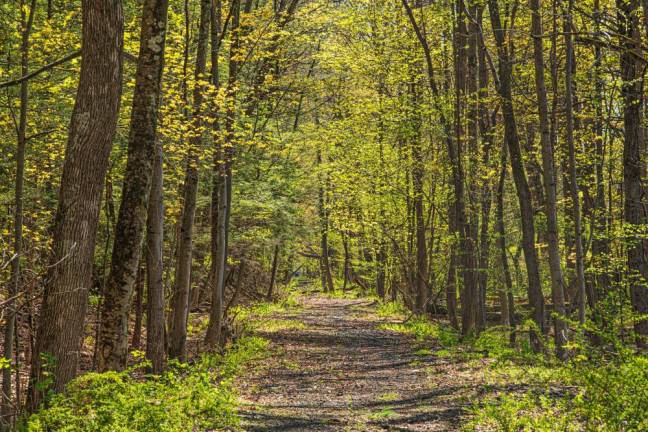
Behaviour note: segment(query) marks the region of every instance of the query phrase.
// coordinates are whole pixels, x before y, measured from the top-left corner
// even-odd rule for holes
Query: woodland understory
[[[3,0],[0,4],[0,251],[0,431],[375,431],[648,431],[648,144],[645,85],[648,62],[648,0]]]

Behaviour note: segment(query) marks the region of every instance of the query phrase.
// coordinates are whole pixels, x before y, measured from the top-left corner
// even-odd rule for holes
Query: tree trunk
[[[141,23],[140,46],[133,99],[126,171],[124,179],[124,186],[114,240],[110,273],[104,294],[98,350],[98,367],[99,371],[114,370],[122,370],[126,365],[128,353],[128,320],[134,285],[141,256],[141,247],[144,236],[153,169],[156,151],[156,135],[158,110],[164,61],[168,0],[147,0],[144,4]]]
[[[121,0],[82,0],[83,43],[80,79],[70,127],[53,235],[51,266],[47,274],[31,374],[29,407],[35,410],[45,394],[40,386],[46,372],[53,377],[52,390],[61,391],[68,382],[76,376],[82,343],[83,329],[89,290],[92,284],[93,257],[101,196],[111,148],[116,129],[121,92],[123,35],[123,14]]]
[[[142,323],[143,316],[145,275],[143,267],[139,267],[135,284],[135,299],[133,307],[135,311],[134,329],[131,344],[131,350],[139,350],[141,345]]]
[[[227,269],[229,222],[231,210],[232,176],[231,166],[234,144],[234,120],[235,112],[233,108],[236,96],[235,89],[238,78],[238,62],[235,58],[239,49],[240,1],[236,0],[230,4],[232,21],[231,27],[232,40],[229,56],[228,96],[229,100],[226,116],[224,136],[217,146],[216,151],[217,160],[214,161],[214,178],[212,194],[212,258],[211,279],[214,285],[212,289],[212,300],[209,323],[205,338],[205,342],[208,347],[214,348],[222,343],[222,330],[224,318],[223,309],[226,282],[225,277]],[[218,74],[218,54],[219,46],[214,46],[216,35],[222,31],[220,11],[221,5],[218,1],[216,13],[211,16],[217,20],[214,24],[218,29],[212,31],[212,80],[215,85],[219,87]],[[215,132],[219,126],[215,122],[214,128]]]
[[[543,169],[545,208],[547,220],[546,235],[547,239],[553,303],[555,312],[560,316],[565,316],[564,284],[561,263],[559,238],[558,234],[557,203],[556,171],[553,146],[551,135],[546,84],[544,74],[543,27],[540,6],[540,0],[531,0],[532,18],[532,25],[531,30],[534,47],[535,81],[539,117],[541,149]],[[567,341],[566,326],[563,320],[559,318],[554,318],[554,338],[557,357],[564,358],[564,346]]]
[[[280,248],[279,244],[277,244],[274,249],[272,265],[271,273],[271,277],[268,291],[267,295],[267,299],[271,301],[273,294],[278,266],[278,260]]]
[[[194,129],[190,141],[191,147],[187,165],[183,196],[184,202],[182,211],[175,283],[172,304],[172,318],[169,336],[169,357],[186,362],[186,348],[187,326],[191,280],[191,273],[193,246],[193,231],[197,201],[199,157],[197,153],[203,143],[203,88],[199,83],[206,71],[206,62],[208,45],[211,10],[211,0],[201,0],[200,15],[200,24],[198,36],[198,44],[195,73],[196,85],[194,90],[193,111],[193,121]]]
[[[489,7],[492,26],[497,46],[499,61],[499,84],[498,89],[501,99],[505,130],[505,138],[510,156],[514,182],[516,187],[521,214],[523,244],[528,280],[528,292],[529,302],[532,309],[532,317],[541,333],[545,333],[544,316],[544,299],[542,294],[537,253],[535,246],[535,237],[534,214],[530,190],[524,169],[512,97],[512,54],[506,46],[505,31],[502,25],[497,0],[489,0]],[[541,338],[532,330],[531,335],[531,341],[534,351],[539,352],[542,347]]]
[[[610,288],[609,251],[608,221],[606,215],[607,211],[605,193],[604,174],[605,152],[604,124],[603,111],[603,89],[604,83],[602,77],[602,50],[598,44],[595,48],[594,70],[595,92],[594,98],[595,106],[594,136],[596,157],[595,164],[596,196],[594,206],[592,223],[594,227],[592,243],[592,257],[593,265],[597,270],[595,277],[595,291],[598,298],[604,297]],[[600,36],[600,27],[601,15],[600,0],[595,0],[594,7],[595,35]],[[595,310],[600,322],[600,314]],[[645,7],[643,11],[648,12]]]
[[[645,143],[643,124],[643,93],[644,83],[643,74],[644,66],[641,59],[641,41],[639,17],[639,0],[616,0],[619,12],[621,57],[620,62],[622,82],[622,94],[624,101],[624,136],[623,171],[625,203],[624,212],[628,240],[627,251],[628,276],[633,310],[636,314],[644,315],[648,313],[648,248],[645,240],[639,234],[643,232],[641,225],[647,224],[648,219],[643,202],[644,192],[642,181],[645,176],[645,163],[642,159]],[[648,319],[644,318],[636,320],[634,327],[638,346],[648,347]]]
[[[572,22],[573,0],[568,0],[568,9],[564,18],[564,32],[566,52],[565,84],[566,140],[568,151],[570,178],[570,191],[573,210],[574,224],[574,237],[576,252],[576,284],[580,299],[579,310],[579,320],[580,324],[585,324],[585,305],[586,293],[584,267],[584,256],[582,236],[582,227],[580,197],[578,184],[575,151],[574,136],[573,71],[572,73],[574,52],[572,33]],[[592,297],[591,301],[593,304],[594,300]]]
[[[17,132],[16,171],[14,202],[14,220],[13,233],[14,253],[11,263],[11,275],[9,283],[8,298],[14,298],[20,291],[20,284],[21,264],[23,245],[23,215],[24,201],[23,197],[24,183],[27,120],[29,97],[28,79],[20,83],[20,102],[18,126]],[[24,0],[21,3],[21,76],[27,75],[29,68],[30,39],[36,7],[36,0],[31,1],[28,14],[26,10],[27,5]],[[16,348],[16,358],[19,354],[18,347],[16,309],[13,301],[9,301],[5,306],[6,315],[5,320],[3,354],[4,358],[11,361],[14,357],[14,344]],[[9,429],[14,425],[16,412],[12,400],[12,368],[4,368],[2,374],[3,380],[0,419],[0,428],[6,425]],[[20,405],[18,390],[18,382],[16,382],[16,406]]]
[[[151,363],[151,372],[155,374],[161,374],[166,367],[166,356],[165,301],[165,296],[163,278],[163,262],[164,218],[163,189],[163,149],[159,140],[156,145],[156,152],[153,169],[153,175],[148,206],[146,262],[147,272],[147,336],[146,357]]]

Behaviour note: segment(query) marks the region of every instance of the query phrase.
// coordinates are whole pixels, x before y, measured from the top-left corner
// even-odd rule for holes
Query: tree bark
[[[121,0],[83,0],[82,5],[82,55],[80,79],[70,128],[55,220],[51,263],[46,280],[31,374],[29,407],[34,410],[43,398],[43,390],[38,384],[44,382],[44,372],[53,373],[52,390],[61,391],[68,382],[76,376],[82,342],[83,328],[89,290],[92,284],[93,257],[101,196],[111,148],[116,129],[121,92],[123,36],[123,14]]]
[[[156,145],[156,152],[153,169],[153,175],[148,206],[146,262],[147,274],[147,324],[146,357],[151,363],[151,373],[156,374],[162,373],[166,367],[166,353],[165,304],[165,298],[163,278],[164,205],[163,200],[163,149],[159,140]]]
[[[270,300],[272,299],[273,295],[277,272],[278,266],[278,261],[280,248],[280,244],[276,244],[274,250],[272,264],[271,273],[271,277],[268,291],[267,295],[267,299]]]
[[[222,330],[224,318],[223,304],[225,292],[229,234],[229,223],[231,211],[232,173],[231,167],[234,148],[234,123],[235,115],[234,106],[236,98],[235,88],[238,78],[239,64],[236,58],[239,49],[240,39],[239,31],[240,21],[240,0],[234,0],[230,6],[232,40],[229,56],[228,96],[229,100],[228,107],[226,114],[224,135],[217,145],[216,152],[218,160],[214,164],[214,180],[212,194],[212,262],[211,277],[214,284],[212,294],[212,302],[210,312],[210,319],[205,338],[205,342],[208,347],[214,348],[223,342],[222,337]],[[220,11],[215,11],[216,25],[218,29],[212,32],[212,79],[215,85],[219,86],[217,66],[219,46],[214,47],[214,38],[216,33],[222,32],[220,20]],[[213,129],[217,131],[219,125],[215,124]],[[217,7],[221,6],[219,1]]]
[[[145,276],[143,266],[137,270],[137,276],[135,284],[135,300],[133,306],[135,312],[134,329],[131,344],[131,348],[138,351],[141,345],[142,323],[143,315],[144,295]]]
[[[98,355],[98,367],[99,371],[114,370],[121,370],[126,367],[128,352],[128,321],[134,286],[141,257],[141,247],[144,236],[156,148],[156,133],[164,60],[168,4],[168,0],[146,0],[143,7],[141,24],[140,47],[133,99],[126,171],[118,219],[115,231],[110,274],[105,290],[102,311]]]
[[[645,191],[641,180],[645,177],[645,163],[642,159],[645,143],[643,124],[644,87],[643,64],[641,60],[641,41],[638,0],[617,0],[619,15],[619,28],[621,52],[620,63],[622,81],[622,94],[624,101],[624,125],[623,180],[625,200],[624,213],[628,243],[626,247],[629,283],[633,310],[636,314],[644,315],[648,313],[648,248],[645,240],[639,234],[646,230],[640,226],[648,223],[648,217],[643,202]],[[640,347],[648,347],[648,319],[637,319],[634,326],[637,343]]]
[[[537,253],[535,246],[535,237],[534,214],[530,190],[524,169],[516,120],[512,97],[512,54],[509,50],[505,37],[505,30],[501,22],[498,0],[488,0],[492,27],[497,45],[499,70],[499,83],[498,90],[501,99],[505,130],[505,137],[510,157],[513,177],[517,192],[521,215],[523,244],[528,280],[528,296],[530,305],[532,309],[532,317],[541,333],[545,333],[544,316],[544,301],[541,286]],[[542,349],[541,338],[532,330],[531,335],[531,342],[534,350],[538,352]]]
[[[547,240],[554,312],[560,316],[565,316],[564,283],[561,262],[558,226],[556,171],[553,144],[551,138],[550,122],[548,106],[547,90],[544,74],[543,30],[540,0],[531,0],[532,20],[531,32],[533,40],[534,50],[535,80],[540,130],[540,136],[543,171],[545,210],[547,221],[546,235]],[[557,357],[564,358],[564,346],[567,341],[566,326],[561,318],[555,317],[554,322],[554,338]]]
[[[28,80],[20,82],[20,103],[17,135],[15,192],[14,197],[14,222],[13,231],[14,255],[11,262],[11,274],[9,283],[8,298],[15,298],[20,291],[20,280],[23,245],[23,215],[24,201],[23,196],[24,182],[27,121],[27,117],[29,106],[29,93]],[[24,0],[21,3],[21,75],[26,76],[29,71],[29,61],[30,39],[36,7],[36,0],[31,1],[28,14],[26,10],[27,5]],[[18,357],[17,316],[14,301],[9,301],[5,306],[6,315],[5,320],[3,354],[4,358],[10,360],[14,359],[14,348]],[[3,379],[0,418],[0,426],[14,427],[16,413],[14,409],[12,382],[12,368],[5,368],[2,373]],[[16,381],[16,405],[19,405],[18,383]]]
[[[455,126],[453,165],[456,171],[454,182],[456,206],[455,205],[457,223],[456,227],[460,234],[460,252],[461,274],[464,286],[460,288],[461,316],[461,328],[463,336],[475,331],[477,298],[478,292],[475,275],[476,266],[475,255],[474,233],[466,211],[464,187],[466,181],[465,172],[463,168],[463,139],[464,131],[463,124],[464,118],[463,107],[466,90],[467,66],[468,68],[466,47],[468,43],[466,35],[468,31],[466,27],[465,16],[465,5],[463,0],[457,0],[455,4],[456,19],[453,42],[455,67],[455,105],[454,112]]]
[[[189,299],[191,283],[191,272],[193,248],[193,232],[196,207],[197,203],[199,151],[203,144],[203,106],[204,90],[200,82],[205,74],[209,35],[211,11],[211,0],[201,0],[200,13],[200,20],[195,72],[196,83],[193,98],[193,134],[190,140],[190,154],[188,158],[184,185],[183,198],[184,202],[182,211],[174,293],[172,301],[172,314],[171,327],[169,333],[169,357],[182,361],[186,361],[186,353],[187,324],[189,309]]]

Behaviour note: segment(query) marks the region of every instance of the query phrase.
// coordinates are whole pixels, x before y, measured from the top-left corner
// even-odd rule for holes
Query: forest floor
[[[318,294],[305,294],[298,297],[299,306],[276,312],[267,317],[266,324],[258,324],[253,334],[270,340],[270,353],[265,359],[252,364],[249,371],[236,383],[241,399],[242,428],[246,431],[450,431],[459,430],[468,413],[467,409],[483,387],[483,364],[463,361],[441,355],[443,348],[432,340],[420,341],[409,335],[384,329],[386,324],[404,321],[379,316],[376,309],[377,303],[369,299],[334,298]]]

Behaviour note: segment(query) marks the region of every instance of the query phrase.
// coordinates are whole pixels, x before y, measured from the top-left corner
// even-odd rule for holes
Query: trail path
[[[480,374],[477,367],[452,359],[435,356],[435,342],[419,343],[407,335],[379,329],[386,320],[377,315],[373,301],[364,299],[336,299],[315,295],[301,297],[302,306],[294,311],[276,315],[271,318],[294,321],[293,328],[273,331],[256,331],[259,335],[272,341],[272,356],[253,365],[237,385],[243,402],[241,413],[244,431],[459,431],[469,399],[476,397],[480,386]],[[431,355],[420,355],[420,348],[431,350]]]

